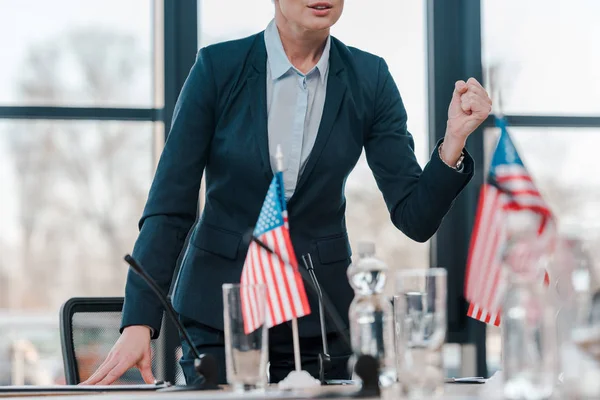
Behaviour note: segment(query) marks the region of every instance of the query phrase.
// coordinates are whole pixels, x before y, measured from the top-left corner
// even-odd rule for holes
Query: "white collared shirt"
[[[281,145],[283,156],[283,175],[286,199],[291,197],[315,142],[321,119],[325,102],[331,37],[328,38],[322,56],[313,69],[306,74],[301,73],[290,62],[283,48],[277,27],[273,19],[266,29],[264,35],[267,54],[267,102],[269,150],[272,170],[276,171],[276,161],[275,157],[277,146]]]

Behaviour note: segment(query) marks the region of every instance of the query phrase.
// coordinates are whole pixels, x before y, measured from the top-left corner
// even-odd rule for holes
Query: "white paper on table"
[[[170,384],[162,383],[157,384],[137,384],[115,385],[47,385],[39,386],[33,385],[15,386],[0,386],[0,393],[15,392],[33,392],[37,393],[44,392],[95,392],[118,391],[129,391],[156,390],[168,387]]]

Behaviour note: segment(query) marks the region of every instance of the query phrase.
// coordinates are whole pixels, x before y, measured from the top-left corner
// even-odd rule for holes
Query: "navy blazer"
[[[212,327],[223,329],[222,283],[239,283],[248,244],[243,238],[255,224],[273,174],[269,158],[266,100],[266,72],[267,56],[262,32],[246,38],[213,45],[201,49],[179,96],[168,138],[160,159],[140,223],[140,233],[132,253],[166,293],[169,289],[177,262],[189,232],[193,226],[174,288],[173,305],[179,313]],[[467,152],[462,173],[442,163],[436,148],[423,171],[415,158],[413,138],[407,130],[407,115],[396,85],[383,59],[343,44],[332,37],[328,83],[323,114],[316,141],[294,193],[288,203],[290,233],[297,257],[310,251],[321,286],[347,323],[349,305],[354,295],[345,274],[352,257],[345,222],[345,183],[364,147],[369,165],[385,200],[393,224],[410,238],[420,242],[426,241],[435,233],[454,200],[473,175],[473,161]],[[163,310],[153,293],[137,275],[130,270],[127,280],[122,326],[149,325],[158,336]],[[316,299],[309,293],[312,314],[299,320],[299,331],[302,336],[319,336]],[[206,174],[206,196],[203,210],[196,225],[199,191],[203,170]]]

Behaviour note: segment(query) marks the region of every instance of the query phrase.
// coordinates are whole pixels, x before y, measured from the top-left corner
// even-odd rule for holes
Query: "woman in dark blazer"
[[[254,226],[273,174],[275,147],[281,144],[285,161],[284,175],[291,237],[297,255],[311,253],[319,280],[341,315],[346,317],[353,294],[345,275],[351,255],[345,223],[344,183],[364,148],[368,162],[386,202],[393,224],[413,240],[424,242],[434,234],[454,200],[473,175],[473,160],[464,148],[468,136],[489,116],[492,101],[477,80],[458,81],[450,103],[445,138],[437,144],[428,165],[421,170],[413,151],[413,138],[407,130],[407,116],[398,90],[383,58],[349,47],[329,35],[330,28],[342,14],[344,0],[275,0],[275,18],[264,31],[253,36],[202,48],[179,97],[168,139],[158,166],[140,224],[140,234],[133,253],[165,292],[169,290],[177,261],[190,230],[189,243],[184,252],[173,295],[174,305],[201,353],[215,354],[220,365],[220,381],[225,382],[225,373],[221,284],[239,281],[248,245],[242,238]],[[152,382],[150,339],[158,337],[163,309],[153,293],[138,276],[130,272],[127,282],[121,336],[102,366],[85,384],[110,384],[131,367],[138,366],[146,382]],[[270,330],[270,377],[275,383],[293,369],[291,329],[285,323]],[[303,368],[316,375],[320,341],[317,315],[310,315],[299,320]],[[339,356],[331,376],[346,377],[345,358],[350,352],[333,331],[329,337],[332,354]],[[188,384],[195,380],[191,351],[184,342],[182,364]],[[196,220],[200,181],[206,171],[206,196],[202,215]],[[315,299],[310,298],[311,308],[316,309]]]

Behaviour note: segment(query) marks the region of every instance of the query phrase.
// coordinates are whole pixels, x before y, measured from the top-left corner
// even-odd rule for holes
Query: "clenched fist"
[[[467,139],[489,115],[492,109],[492,102],[487,92],[475,78],[469,78],[466,82],[462,81],[457,81],[455,85],[455,89],[449,106],[447,128],[445,135],[444,143],[441,150],[442,160],[449,165],[455,165],[458,160],[465,145]]]

